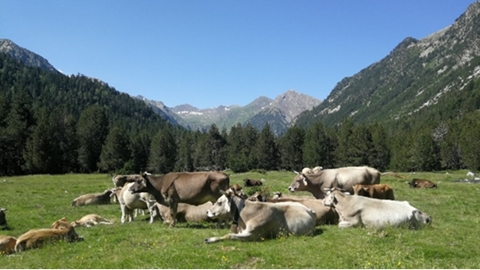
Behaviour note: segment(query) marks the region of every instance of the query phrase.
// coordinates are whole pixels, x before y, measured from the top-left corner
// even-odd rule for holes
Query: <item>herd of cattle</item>
[[[71,206],[99,204],[119,203],[122,212],[121,223],[134,221],[135,211],[150,211],[150,224],[159,219],[173,227],[178,222],[192,222],[217,221],[219,225],[231,223],[230,233],[222,237],[213,237],[205,239],[205,243],[212,243],[228,239],[255,241],[285,235],[306,235],[313,234],[316,226],[324,224],[338,224],[339,228],[364,227],[380,230],[390,226],[394,227],[405,224],[410,228],[415,229],[432,222],[432,218],[427,214],[412,206],[406,201],[396,201],[391,187],[380,183],[381,172],[371,167],[348,167],[324,170],[320,166],[313,169],[305,168],[302,172],[297,174],[288,188],[290,192],[309,191],[314,196],[288,196],[276,191],[271,199],[265,197],[259,192],[247,197],[239,184],[230,186],[230,180],[227,174],[220,172],[170,173],[160,176],[154,176],[146,172],[141,175],[118,175],[112,179],[115,187],[101,193],[85,194],[73,200]],[[41,246],[44,242],[61,239],[68,241],[80,241],[84,239],[76,233],[74,228],[78,226],[90,226],[113,223],[96,214],[91,214],[70,223],[64,218],[53,223],[50,228],[30,230],[17,238],[0,234],[0,253],[22,252],[27,249]],[[426,179],[413,179],[408,185],[413,188],[437,188],[436,184]],[[244,179],[244,186],[260,186],[265,180]],[[0,228],[8,229],[5,214],[6,209],[2,208],[0,212]]]

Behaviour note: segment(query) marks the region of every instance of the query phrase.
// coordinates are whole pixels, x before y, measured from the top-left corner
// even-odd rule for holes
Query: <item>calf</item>
[[[363,185],[358,184],[353,187],[354,193],[356,195],[374,198],[381,199],[387,199],[394,200],[394,195],[393,191],[390,186],[386,184],[364,185]]]
[[[429,180],[423,179],[414,179],[408,183],[411,189],[412,188],[437,188],[437,185],[433,182]]]
[[[249,179],[247,178],[242,181],[244,181],[244,185],[245,187],[262,186],[262,180],[264,181],[263,179],[261,180]]]
[[[127,183],[121,190],[117,191],[116,195],[120,204],[121,209],[122,213],[121,222],[125,223],[127,219],[131,222],[134,220],[133,212],[136,209],[149,209],[155,202],[155,198],[150,194],[146,192],[134,193],[131,192],[130,189],[135,183]],[[150,218],[150,223],[154,222]]]
[[[345,228],[363,226],[374,229],[381,230],[389,226],[395,227],[404,224],[408,224],[412,229],[416,229],[422,225],[431,223],[432,219],[428,214],[422,212],[416,208],[411,206],[407,201],[401,201],[383,200],[354,195],[348,195],[343,193],[338,189],[334,188],[323,200],[325,206],[333,206],[338,213],[340,218],[339,228]]]
[[[111,189],[107,189],[109,190],[106,190],[102,193],[87,194],[80,196],[72,201],[71,205],[74,206],[80,206],[98,204],[110,204],[111,199],[110,197],[112,193],[115,190]]]
[[[4,208],[1,208],[0,211],[0,228],[1,226],[2,230],[4,230],[8,229],[7,220],[6,222],[5,211],[8,209]]]
[[[82,241],[83,237],[79,236],[75,231],[74,227],[67,222],[63,219],[51,224],[53,228],[47,229],[37,229],[31,230],[19,236],[16,243],[15,248],[15,252],[21,252],[27,249],[35,248],[40,247],[44,244],[48,242],[52,242],[60,240],[64,240],[70,242],[78,241]]]
[[[12,253],[15,249],[16,241],[18,240],[14,237],[5,235],[0,235],[0,255],[4,254],[8,254]]]
[[[238,218],[238,233],[230,233],[222,237],[213,237],[205,239],[205,243],[212,243],[229,239],[234,240],[253,241],[257,241],[282,235],[305,235],[312,234],[315,229],[315,213],[300,203],[294,202],[271,203],[265,202],[255,202],[236,196],[230,188],[217,201],[208,211],[208,216],[212,218]]]
[[[96,214],[90,214],[83,217],[79,220],[74,220],[76,221],[71,222],[71,226],[75,227],[80,226],[90,227],[101,224],[112,224],[114,223]]]

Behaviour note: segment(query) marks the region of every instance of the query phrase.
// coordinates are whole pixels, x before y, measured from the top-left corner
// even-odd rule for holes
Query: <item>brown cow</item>
[[[247,178],[243,180],[244,182],[244,186],[246,187],[261,186],[263,185],[262,180],[264,179],[260,180],[250,179]]]
[[[15,249],[16,241],[18,240],[14,237],[5,235],[0,235],[0,255],[4,254],[8,254],[12,253]]]
[[[179,202],[195,205],[199,205],[209,201],[214,202],[222,195],[221,190],[227,190],[229,187],[229,178],[225,173],[219,172],[203,172],[181,173],[170,173],[160,176],[152,176],[146,172],[142,175],[143,179],[137,181],[131,186],[129,190],[134,193],[145,192],[152,194],[157,202],[170,207],[171,220],[170,227],[174,227],[176,222],[177,208]]]
[[[112,192],[113,194],[114,189],[110,189],[106,190],[102,193],[95,193],[82,195],[73,200],[71,204],[73,206],[80,206],[98,204],[110,204],[111,198],[110,199]]]
[[[351,194],[353,194],[353,186],[357,184],[378,184],[380,181],[380,172],[376,169],[364,166],[365,167],[346,167],[335,169],[330,169],[322,170],[315,174],[298,174],[288,188],[290,192],[301,191],[309,191],[318,199],[323,199],[325,196],[324,190],[334,187],[334,183],[338,187]]]
[[[0,226],[2,230],[4,230],[8,229],[8,226],[5,215],[5,211],[8,209],[5,208],[1,208],[0,211]]]
[[[381,199],[387,199],[394,200],[394,194],[393,190],[390,186],[386,184],[364,185],[363,185],[358,184],[353,187],[355,196],[356,195]]]
[[[433,182],[429,180],[423,179],[414,179],[408,183],[411,188],[437,188],[437,185]]]
[[[306,199],[298,198],[300,199],[286,198],[275,198],[277,199],[270,198],[266,198],[261,195],[260,192],[256,192],[256,193],[248,198],[248,199],[252,201],[267,202],[275,203],[286,202],[297,202],[302,204],[313,211],[316,217],[316,226],[326,224],[338,224],[339,217],[337,212],[333,208],[329,206],[324,206],[322,200],[318,200],[312,197],[310,199]]]
[[[74,227],[69,224],[65,219],[57,221],[53,224],[51,229],[37,229],[31,230],[19,236],[16,243],[15,248],[15,252],[21,252],[27,249],[39,247],[45,243],[50,241],[61,240],[65,240],[69,242],[78,241],[82,241],[83,237],[79,236],[75,231]]]

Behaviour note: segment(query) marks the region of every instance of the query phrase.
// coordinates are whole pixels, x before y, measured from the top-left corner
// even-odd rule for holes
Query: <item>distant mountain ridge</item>
[[[476,102],[477,94],[468,91],[477,83],[480,76],[480,22],[480,2],[477,1],[469,6],[464,14],[457,18],[453,24],[420,40],[409,37],[405,38],[388,56],[362,70],[353,76],[345,78],[338,83],[323,103],[311,110],[300,114],[294,122],[302,126],[309,126],[319,121],[332,125],[341,123],[343,119],[350,117],[353,122],[390,122],[408,118],[414,121],[417,116],[427,114],[429,118],[433,119],[441,117],[445,119],[457,117],[460,109],[466,109]]]
[[[317,99],[293,90],[289,90],[278,96],[273,100],[267,97],[261,96],[245,106],[234,105],[230,106],[226,106],[222,105],[214,108],[200,109],[188,104],[179,105],[172,108],[166,107],[163,103],[149,100],[144,100],[149,104],[161,110],[166,114],[173,113],[181,119],[177,122],[188,128],[195,130],[206,130],[213,124],[220,128],[226,128],[228,130],[233,126],[239,123],[243,125],[249,123],[259,130],[263,128],[268,121],[270,127],[274,134],[279,135],[283,134],[289,127],[295,117],[301,113],[314,107],[322,102]]]
[[[21,47],[17,45],[9,39],[0,39],[0,51],[7,54],[23,63],[28,66],[38,67],[51,72],[60,72],[56,68],[49,63],[46,59],[41,56]]]

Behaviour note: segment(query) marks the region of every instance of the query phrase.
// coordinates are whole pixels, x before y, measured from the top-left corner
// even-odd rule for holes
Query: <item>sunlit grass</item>
[[[120,224],[121,209],[116,204],[96,206],[71,207],[70,202],[81,194],[99,192],[113,186],[110,176],[101,174],[84,175],[80,174],[50,176],[46,175],[37,175],[17,177],[0,177],[0,207],[8,208],[6,214],[10,229],[0,233],[17,237],[30,229],[47,228],[56,220],[65,217],[70,221],[91,213],[95,213],[116,222],[112,225],[101,225],[90,228],[77,228],[77,232],[85,238],[84,242],[68,243],[62,241],[20,253],[0,256],[0,268],[363,268],[480,268],[478,256],[478,234],[480,206],[479,185],[454,182],[460,178],[465,178],[466,171],[459,171],[448,175],[444,173],[401,173],[407,180],[384,175],[381,181],[393,187],[397,200],[406,200],[416,207],[432,216],[434,224],[420,230],[409,230],[405,228],[388,228],[380,232],[362,228],[340,229],[335,225],[318,226],[314,236],[291,237],[282,234],[278,238],[256,242],[240,242],[228,241],[212,244],[204,244],[204,238],[223,235],[229,232],[228,228],[221,229],[210,223],[194,224],[179,223],[173,230],[163,223],[148,224],[146,216],[139,215],[133,223]],[[266,179],[261,189],[289,193],[287,188],[295,175],[291,172],[269,172],[263,173],[231,174],[231,184],[243,184],[243,178]],[[422,190],[409,188],[406,182],[414,178],[424,178],[436,182],[439,188]],[[244,188],[247,193],[254,189]]]

